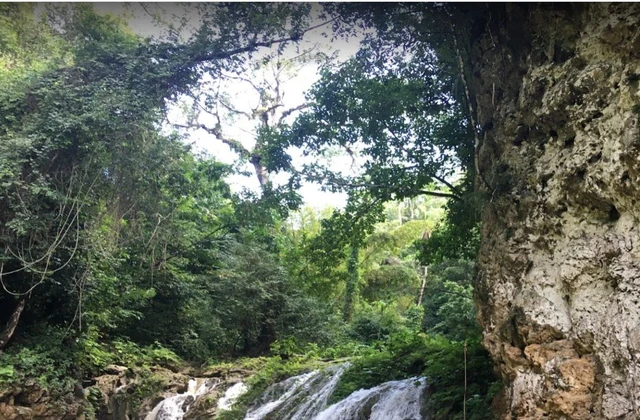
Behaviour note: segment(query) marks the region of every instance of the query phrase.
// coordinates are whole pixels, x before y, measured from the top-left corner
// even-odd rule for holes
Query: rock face
[[[185,391],[189,377],[160,367],[154,367],[145,370],[131,369],[121,366],[111,365],[104,369],[104,374],[92,379],[93,384],[84,389],[78,384],[74,392],[61,395],[53,395],[39,385],[35,379],[23,384],[8,385],[0,389],[0,420],[129,420],[142,418],[160,401],[170,395]]]
[[[640,4],[593,4],[495,5],[479,23],[472,45],[472,68],[467,70],[482,132],[479,156],[481,178],[477,181],[488,191],[488,202],[483,219],[483,246],[480,254],[476,298],[485,335],[485,342],[507,383],[503,403],[503,418],[598,419],[640,419]]]
[[[83,411],[84,407],[84,399],[76,395],[53,396],[47,391],[41,387],[34,381],[28,381],[20,386],[9,387],[0,389],[0,419],[5,420],[47,420],[52,419],[71,420],[84,419]]]
[[[184,374],[176,373],[162,367],[153,367],[148,370],[138,371],[121,366],[109,365],[105,370],[103,375],[94,378],[95,384],[85,389],[85,394],[93,409],[93,416],[87,416],[88,419],[94,417],[99,420],[130,420],[142,418],[160,401],[172,394],[186,391],[189,378]]]

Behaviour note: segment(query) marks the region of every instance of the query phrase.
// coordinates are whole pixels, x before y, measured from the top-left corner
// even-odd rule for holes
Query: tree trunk
[[[253,155],[250,160],[251,163],[254,167],[255,172],[261,188],[263,191],[269,180],[269,175],[267,171],[261,163],[261,157],[257,155]]]
[[[423,275],[421,287],[417,304],[419,306],[421,305],[424,297],[424,292],[426,285],[427,278],[428,272],[428,267],[425,266]]]
[[[18,303],[13,312],[7,325],[0,336],[0,350],[4,349],[13,336],[19,322],[22,313],[25,307],[26,303],[26,298],[22,298]]]
[[[347,323],[352,319],[353,306],[355,299],[357,286],[359,281],[358,263],[359,247],[357,244],[352,244],[347,266],[348,275],[345,293],[345,302],[343,314],[343,318]]]

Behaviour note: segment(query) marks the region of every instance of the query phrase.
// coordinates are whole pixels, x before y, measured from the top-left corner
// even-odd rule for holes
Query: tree
[[[0,262],[1,301],[16,301],[11,297],[30,298],[27,304],[18,299],[13,314],[2,314],[4,319],[11,319],[2,340],[8,341],[23,313],[51,313],[56,322],[82,322],[84,312],[81,308],[90,284],[98,290],[111,282],[110,290],[130,290],[133,309],[119,306],[119,315],[112,313],[100,322],[105,326],[122,316],[130,317],[154,295],[133,267],[149,267],[151,274],[167,270],[171,238],[177,231],[167,227],[180,225],[180,208],[186,204],[179,189],[189,183],[188,154],[179,136],[161,134],[158,125],[167,109],[167,102],[193,89],[205,72],[236,71],[246,65],[245,55],[262,48],[299,39],[305,31],[307,5],[242,5],[228,4],[217,7],[201,6],[202,25],[187,43],[146,40],[134,35],[116,17],[97,15],[89,5],[55,5],[47,8],[45,22],[36,24],[33,9],[10,6],[1,8],[3,22],[19,16],[18,24],[2,29],[3,71],[12,71],[11,77],[3,78],[0,114],[0,183],[3,200],[0,209],[0,237],[5,246]],[[39,50],[27,54],[23,50],[41,40],[60,46],[60,55],[37,66]],[[129,268],[121,272],[108,272],[114,260]],[[51,301],[61,302],[51,309]],[[40,24],[43,30],[30,30]]]
[[[466,260],[447,260],[442,263],[431,266],[427,280],[423,304],[425,311],[423,322],[423,328],[429,332],[440,334],[452,340],[461,341],[479,338],[481,333],[475,318],[476,313],[473,298],[472,280],[475,273],[473,263]]]
[[[343,319],[347,322],[351,320],[353,314],[353,310],[360,276],[359,275],[359,247],[357,243],[352,243],[350,246],[350,251],[347,263],[347,275],[348,275],[345,293],[345,300],[343,314]]]
[[[279,126],[281,147],[299,147],[305,155],[314,156],[318,162],[338,147],[362,162],[362,173],[354,176],[337,173],[320,163],[306,164],[301,173],[305,179],[321,183],[326,190],[350,192],[350,216],[345,212],[339,217],[361,216],[375,211],[379,214],[369,221],[380,218],[379,205],[387,201],[409,199],[423,194],[460,201],[472,191],[467,183],[454,181],[460,172],[473,171],[474,138],[469,126],[464,104],[456,100],[450,89],[452,76],[439,60],[430,46],[410,36],[405,36],[403,44],[397,45],[397,36],[366,37],[356,57],[343,64],[325,67],[320,80],[309,92],[310,107],[302,112],[292,124]],[[352,232],[356,222],[335,222]],[[387,32],[404,31],[399,25],[391,28]],[[367,229],[363,223],[358,223],[362,228]]]
[[[473,164],[473,137],[469,131],[464,107],[456,101],[449,90],[449,78],[430,46],[412,39],[408,45],[389,45],[384,38],[369,38],[364,41],[356,57],[341,65],[326,68],[320,80],[309,93],[314,105],[306,111],[289,127],[282,129],[289,144],[301,147],[308,153],[319,156],[328,151],[330,147],[341,147],[352,153],[359,153],[364,160],[364,174],[354,179],[340,177],[317,165],[311,165],[306,168],[310,177],[326,178],[325,184],[329,188],[353,190],[366,190],[374,196],[386,199],[410,197],[422,194],[459,198],[462,192],[448,180],[456,169],[464,169]],[[424,188],[434,183],[444,187],[445,191],[430,191]]]

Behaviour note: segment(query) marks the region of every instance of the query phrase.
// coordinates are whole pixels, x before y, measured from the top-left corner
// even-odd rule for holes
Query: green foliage
[[[136,367],[142,379],[131,398],[134,404],[166,385],[165,379],[150,372],[152,364],[178,368],[184,363],[268,355],[243,364],[259,372],[250,379],[251,391],[227,417],[240,416],[247,403],[270,384],[321,365],[319,358],[355,358],[333,398],[337,399],[358,388],[415,375],[426,375],[432,384],[436,418],[459,418],[465,341],[467,345],[469,418],[485,418],[492,379],[488,357],[481,349],[471,293],[471,263],[478,249],[480,200],[473,195],[473,144],[463,103],[455,92],[450,58],[437,56],[425,39],[425,27],[440,25],[435,17],[398,15],[388,28],[377,10],[364,5],[347,6],[338,27],[354,15],[379,32],[379,38],[367,36],[357,56],[340,65],[323,67],[321,78],[308,95],[312,105],[291,124],[266,124],[258,130],[255,152],[268,173],[291,172],[285,185],[266,184],[260,195],[234,194],[224,180],[234,169],[206,156],[195,156],[180,136],[162,126],[170,104],[183,95],[200,96],[204,74],[214,79],[265,64],[237,52],[251,52],[275,38],[297,37],[309,23],[309,4],[197,4],[201,24],[186,43],[175,36],[164,40],[144,39],[134,34],[119,17],[98,15],[90,5],[48,5],[37,19],[33,5],[0,5],[0,241],[6,249],[0,259],[4,290],[0,295],[0,322],[9,320],[18,294],[29,299],[12,344],[0,357],[0,383],[15,383],[36,379],[42,387],[60,394],[69,393],[78,379],[99,374],[109,363]],[[327,190],[350,192],[347,207],[320,215],[306,210],[285,221],[302,204],[298,191],[302,179],[320,181]],[[293,172],[289,145],[312,157],[324,158],[340,150],[363,159],[363,172],[351,178],[317,163]],[[415,306],[422,281],[416,271],[416,260],[430,269],[422,307]],[[392,10],[430,11],[441,17],[442,7],[399,5]],[[444,221],[442,205],[449,198]],[[423,193],[437,198],[418,199]]]
[[[286,134],[293,145],[305,147],[306,153],[325,154],[330,147],[359,148],[366,159],[363,176],[353,182],[327,173],[323,167],[309,167],[312,176],[327,178],[326,183],[333,188],[366,189],[372,196],[386,201],[418,195],[431,183],[447,176],[453,163],[467,164],[459,158],[469,154],[461,151],[457,156],[446,149],[461,148],[470,141],[461,112],[453,102],[437,79],[438,70],[435,56],[416,45],[411,51],[402,50],[391,56],[392,50],[379,50],[375,40],[367,40],[355,58],[335,69],[327,69],[309,94],[314,101],[313,108],[299,117]],[[355,183],[363,187],[354,187]]]
[[[230,247],[223,257],[225,267],[216,274],[216,280],[207,285],[207,291],[212,302],[213,315],[224,325],[224,335],[217,338],[217,353],[233,355],[257,355],[265,352],[274,341],[292,337],[303,342],[312,339],[317,342],[327,341],[328,328],[331,318],[323,304],[306,296],[299,290],[287,273],[265,249],[257,245],[245,244],[235,244]],[[211,322],[211,318],[207,318],[205,322]]]
[[[3,365],[1,366],[0,367],[0,383],[11,383],[13,382],[16,375],[15,369],[13,366],[9,365]]]
[[[3,82],[22,77],[26,74],[32,77],[54,66],[63,64],[68,61],[69,57],[67,53],[65,44],[55,37],[51,27],[45,21],[35,18],[35,4],[3,3],[0,7],[0,73]]]
[[[430,45],[417,39],[423,27],[420,23],[420,6],[414,16],[399,12],[398,19],[410,21],[401,23],[371,18],[380,12],[379,8],[362,5],[353,8],[336,6],[338,20],[348,25],[355,24],[375,27],[377,36],[365,36],[355,57],[342,64],[324,67],[321,78],[307,94],[313,105],[299,116],[292,125],[280,127],[283,145],[302,148],[305,154],[321,158],[341,149],[363,161],[361,174],[353,176],[337,173],[319,163],[308,165],[303,169],[304,176],[321,184],[329,190],[349,192],[352,211],[344,211],[345,222],[335,221],[341,231],[356,232],[366,231],[372,224],[360,220],[371,214],[380,214],[382,209],[375,207],[387,201],[408,199],[427,194],[461,200],[469,191],[466,186],[447,181],[459,170],[469,171],[473,161],[473,139],[462,102],[456,101],[450,90],[452,75],[448,67],[443,66]],[[397,9],[413,9],[413,6],[403,5]],[[389,11],[395,11],[396,6],[389,6]],[[416,29],[407,31],[407,26]]]
[[[62,395],[71,391],[79,378],[74,359],[77,349],[75,345],[61,329],[41,328],[33,331],[32,335],[24,338],[20,347],[13,347],[6,352],[0,354],[0,383],[17,384],[28,382],[35,382],[41,387],[49,391],[54,395]]]
[[[480,419],[490,419],[490,403],[496,391],[496,382],[490,358],[478,341],[462,342],[452,341],[440,336],[431,336],[406,330],[391,334],[381,350],[371,352],[352,361],[352,366],[343,374],[337,387],[331,397],[331,402],[337,402],[358,389],[373,387],[387,381],[407,378],[415,376],[425,376],[430,386],[430,405],[436,419],[462,419],[462,404],[464,399],[465,355],[465,345],[467,349],[467,418]]]
[[[433,223],[440,220],[444,214],[444,206],[447,200],[441,197],[425,196],[427,195],[409,198],[399,201],[389,202],[385,204],[385,216],[386,220],[392,223],[397,223],[401,226],[411,226],[411,222],[429,223],[425,228],[433,229]]]
[[[97,15],[89,5],[51,6],[37,23],[31,5],[0,6],[0,65],[2,92],[0,96],[0,238],[7,248],[2,259],[4,285],[13,292],[30,296],[14,345],[2,357],[2,381],[17,381],[38,377],[44,386],[68,391],[67,379],[98,374],[108,363],[143,367],[158,364],[176,367],[182,363],[179,356],[198,361],[237,354],[267,352],[273,340],[329,340],[325,306],[306,297],[277,262],[274,248],[258,243],[270,237],[274,219],[245,218],[241,208],[253,205],[233,196],[223,179],[231,169],[206,157],[195,157],[179,136],[158,129],[169,100],[192,87],[202,72],[201,62],[230,69],[243,64],[241,58],[223,52],[256,40],[254,30],[264,37],[286,35],[280,25],[289,21],[295,31],[308,11],[308,5],[228,5],[214,10],[203,5],[202,13],[210,23],[237,26],[232,16],[253,20],[236,36],[215,37],[203,26],[191,45],[147,41],[133,34],[117,17]],[[0,320],[7,321],[15,304],[12,295],[0,293]],[[44,331],[66,328],[55,340],[23,339],[30,334],[44,334],[35,327],[41,324]],[[277,216],[277,203],[266,196],[254,215],[265,209]]]
[[[480,328],[476,320],[476,311],[473,299],[472,280],[475,272],[473,263],[463,260],[449,260],[430,267],[425,288],[423,304],[424,310],[423,329],[428,332],[442,335],[450,339],[460,341],[471,338],[481,338]]]
[[[447,260],[440,264],[430,266],[422,306],[411,306],[400,315],[395,307],[398,301],[396,297],[392,306],[379,301],[370,306],[363,306],[351,325],[350,335],[353,339],[369,344],[368,349],[352,360],[353,365],[343,376],[331,400],[338,401],[357,389],[373,387],[383,382],[417,376],[425,376],[430,386],[430,404],[436,419],[462,419],[462,403],[465,398],[465,349],[466,345],[467,385],[466,403],[467,418],[480,419],[491,419],[490,405],[499,385],[494,375],[490,357],[481,344],[481,332],[475,317],[475,307],[472,296],[473,263],[463,260]]]
[[[348,275],[345,292],[345,302],[343,312],[343,319],[348,322],[351,318],[359,281],[360,277],[359,268],[359,243],[352,243],[350,247],[350,251],[347,263],[347,275]]]
[[[183,364],[182,360],[172,351],[164,347],[158,343],[148,346],[142,347],[133,342],[122,339],[117,339],[112,341],[108,341],[99,336],[97,329],[91,327],[78,341],[78,367],[83,368],[87,372],[97,373],[106,366],[112,364],[131,367],[135,366],[146,367],[153,365],[157,365],[178,368]]]
[[[384,265],[377,269],[369,271],[365,274],[364,279],[365,285],[362,289],[362,297],[369,302],[380,301],[390,302],[394,301],[398,302],[406,308],[412,303],[415,303],[420,287],[420,280],[415,269],[401,265]]]
[[[430,34],[430,28],[437,27],[440,34],[443,25],[458,25],[458,11],[449,12],[443,5],[402,5],[385,6],[385,14],[377,6],[363,5],[350,6],[330,5],[326,8],[337,16],[339,30],[349,33],[352,25],[375,29],[376,36],[365,34],[357,55],[344,63],[324,66],[320,79],[307,94],[313,105],[289,125],[280,125],[277,140],[281,145],[298,147],[307,155],[316,157],[318,163],[306,165],[300,173],[307,179],[321,183],[326,190],[349,192],[347,207],[323,222],[323,230],[310,242],[309,251],[320,266],[335,268],[346,248],[353,239],[364,243],[364,238],[383,239],[383,235],[374,234],[375,226],[384,216],[400,230],[393,235],[399,242],[379,247],[406,259],[416,253],[421,265],[427,265],[448,258],[474,258],[478,250],[480,200],[474,195],[474,147],[465,100],[454,89],[458,75],[457,57],[451,55],[449,38]],[[338,149],[363,162],[360,173],[353,176],[335,172],[321,162]],[[448,197],[446,222],[436,226],[442,215],[424,199],[419,208],[417,196],[430,195],[441,201]],[[340,281],[334,270],[324,268],[325,272]],[[416,247],[408,247],[405,240],[410,236]],[[398,202],[394,208],[387,203]],[[429,42],[438,40],[438,46]]]
[[[466,345],[467,379],[467,418],[480,419],[491,419],[490,405],[495,391],[495,378],[491,361],[487,353],[478,341],[470,341],[465,343],[436,339],[434,345],[427,350],[424,374],[429,379],[433,387],[432,399],[436,419],[462,419],[462,403],[464,399],[464,372],[465,349]]]
[[[480,212],[483,202],[483,196],[478,193],[468,194],[463,200],[450,201],[447,205],[446,219],[432,231],[428,239],[416,241],[415,246],[417,250],[417,260],[424,265],[437,264],[447,259],[474,259],[479,251],[480,239]],[[467,189],[471,189],[470,180],[464,180]]]

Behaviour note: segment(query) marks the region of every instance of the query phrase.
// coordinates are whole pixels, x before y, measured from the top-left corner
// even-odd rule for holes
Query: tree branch
[[[295,107],[288,109],[284,111],[283,112],[278,121],[278,124],[281,124],[286,117],[297,111],[299,111],[310,107],[314,104],[311,102],[307,102]]]
[[[293,34],[291,36],[259,42],[254,40],[248,45],[230,50],[213,53],[206,53],[194,56],[191,60],[191,64],[196,64],[201,62],[225,59],[235,55],[254,51],[262,47],[270,47],[274,45],[292,41],[299,41],[307,33],[313,30],[329,24],[335,21],[336,18],[331,19],[306,29],[300,33]]]
[[[421,190],[416,190],[417,193],[424,195],[428,195],[438,197],[451,198],[455,200],[460,200],[461,198],[455,194],[442,192],[435,191]]]
[[[335,181],[330,183],[346,188],[364,188],[368,189],[377,188],[392,189],[397,190],[398,188],[394,186],[390,185],[375,184],[363,183],[357,183],[337,182]],[[461,196],[457,194],[453,193],[449,193],[440,191],[432,191],[419,189],[409,191],[418,195],[428,195],[437,197],[450,198],[456,200],[460,200]]]
[[[239,80],[248,83],[258,94],[261,98],[265,89],[257,85],[251,80],[245,77],[237,75],[234,75],[220,74],[221,77],[225,79],[235,80]]]
[[[446,186],[455,194],[461,197],[461,193],[459,189],[447,181],[445,179],[435,175],[430,176],[440,182]]]
[[[252,115],[247,112],[234,108],[231,104],[222,99],[218,99],[219,104],[230,112],[235,114],[242,115],[250,119],[252,118]]]
[[[7,325],[0,335],[0,351],[4,349],[12,337],[17,327],[22,313],[25,307],[27,299],[22,297],[14,309]]]
[[[223,143],[227,145],[234,151],[243,157],[249,159],[251,158],[251,154],[249,150],[244,147],[239,141],[232,139],[228,138],[222,134],[219,126],[213,127],[209,127],[203,124],[193,124],[187,125],[175,124],[173,125],[180,128],[189,129],[200,129],[204,130],[210,134],[214,136]]]

